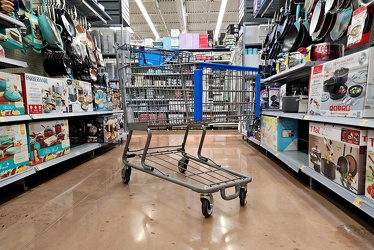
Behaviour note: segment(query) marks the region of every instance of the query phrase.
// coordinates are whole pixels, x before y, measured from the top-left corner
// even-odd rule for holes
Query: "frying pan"
[[[318,32],[321,28],[323,22],[324,16],[324,5],[325,3],[321,1],[318,1],[313,12],[310,25],[309,32],[310,36],[313,37],[313,33],[314,33]]]
[[[335,13],[336,11],[339,7],[339,0],[326,0],[325,2],[325,6],[324,11],[325,13],[332,12],[330,13]]]
[[[304,10],[307,14],[311,12],[315,7],[318,1],[319,0],[306,0],[304,6]]]
[[[75,26],[73,20],[69,14],[65,9],[56,9],[56,21],[63,29],[63,34],[68,37],[75,37],[76,33]]]
[[[350,168],[349,163],[345,156],[346,143],[345,145],[344,143],[343,155],[338,158],[337,163],[337,169],[342,175],[346,173],[348,173],[349,169]]]
[[[317,34],[316,40],[322,40],[331,30],[334,26],[336,21],[337,15],[329,12],[325,14],[323,19],[322,26],[318,32],[316,32]]]
[[[353,11],[353,7],[351,6],[341,11],[336,14],[337,15],[336,20],[334,26],[331,30],[330,35],[330,39],[331,37],[332,41],[335,41],[343,37],[346,33],[349,23],[350,23]]]
[[[290,27],[287,34],[284,39],[283,44],[282,52],[285,53],[289,52],[293,52],[297,50],[302,42],[303,42],[304,34],[305,30],[303,25],[300,25],[300,29],[298,31],[297,28],[293,25]]]
[[[279,14],[277,10],[274,14],[273,22],[273,26],[271,31],[268,34],[265,39],[264,46],[265,47],[269,47],[273,44],[275,40],[278,35],[277,36],[278,24],[279,20],[278,19],[280,14]]]
[[[294,21],[294,18],[290,11],[290,3],[287,2],[289,1],[286,1],[285,12],[282,17],[277,29],[278,29],[278,34],[277,39],[278,41],[282,41],[286,35],[289,29],[292,25]]]

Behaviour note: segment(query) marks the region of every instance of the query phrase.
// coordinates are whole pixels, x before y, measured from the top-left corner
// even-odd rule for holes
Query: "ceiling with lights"
[[[148,38],[156,39],[155,33],[150,28],[138,4],[136,1],[142,2],[144,8],[147,12],[160,38],[170,36],[170,30],[173,29],[186,30],[187,33],[207,33],[208,30],[213,30],[215,32],[217,22],[221,6],[222,0],[138,0],[130,0],[130,19],[131,27],[134,31],[132,39],[135,40],[141,40]],[[228,0],[222,20],[222,24],[219,33],[226,33],[227,26],[230,24],[237,24],[239,17],[239,0]]]

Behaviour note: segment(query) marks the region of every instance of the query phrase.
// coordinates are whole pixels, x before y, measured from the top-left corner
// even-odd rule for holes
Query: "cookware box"
[[[70,137],[70,143],[72,147],[80,144],[86,143],[86,122],[84,118],[78,117],[77,118],[73,118],[69,119],[69,132],[70,134],[69,139]]]
[[[23,98],[25,102],[25,108],[27,114],[33,114],[56,113],[63,113],[67,112],[67,107],[68,97],[67,88],[64,81],[59,79],[51,78],[25,73],[18,73],[21,77],[22,86],[23,92]]]
[[[369,129],[368,134],[367,154],[366,165],[366,169],[365,190],[365,196],[369,198],[370,200],[374,201],[374,131]]]
[[[65,84],[68,91],[68,112],[82,112],[93,111],[93,98],[94,100],[91,83],[89,82],[82,81],[68,78],[64,78],[60,80],[63,80]]]
[[[363,194],[365,186],[365,175],[366,159],[367,139],[368,132],[358,128],[334,125],[333,124],[315,123],[311,122],[309,125],[309,167],[320,173],[338,184],[357,194]]]
[[[26,128],[25,124],[16,124],[18,125],[0,126],[0,180],[24,171],[29,168],[29,155]]]
[[[94,104],[93,109],[96,111],[110,111],[113,109],[113,105],[112,101],[108,92],[108,86],[96,84],[93,84],[93,88]]]
[[[28,127],[29,145],[31,165],[36,165],[41,163],[47,161],[57,158],[70,153],[69,126],[67,119],[63,119],[59,120],[47,120],[39,122],[29,122]]]
[[[372,83],[374,82],[374,49],[370,48],[323,64],[312,67],[309,84],[309,107],[308,111],[310,115],[334,116],[355,117],[360,118],[364,117],[369,118],[374,117],[374,88]]]
[[[91,120],[86,122],[86,124],[87,142],[108,143],[113,143],[117,138],[120,127],[118,123],[118,117],[115,115],[104,115],[106,116],[101,116],[92,118]]]
[[[298,149],[298,121],[294,119],[284,118],[280,118],[265,116],[261,116],[261,143],[264,145],[269,147],[274,150],[279,151],[289,151]]]
[[[12,74],[8,73],[0,72],[0,116],[6,116],[21,115],[25,113],[23,98],[22,94],[23,92],[20,76],[16,74]]]

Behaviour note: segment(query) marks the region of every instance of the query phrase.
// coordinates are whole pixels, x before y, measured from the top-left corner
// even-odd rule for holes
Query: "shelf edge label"
[[[356,198],[353,202],[353,204],[357,206],[357,207],[361,207],[362,203],[362,201],[360,199]]]

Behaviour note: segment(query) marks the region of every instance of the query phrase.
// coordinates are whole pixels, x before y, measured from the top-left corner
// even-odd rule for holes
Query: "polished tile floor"
[[[202,215],[199,194],[191,190],[133,169],[130,182],[127,186],[121,182],[120,174],[122,166],[121,157],[123,146],[119,146],[23,193],[7,201],[0,205],[0,249],[151,249],[289,249],[293,250],[316,249],[374,249],[373,235],[368,228],[363,226],[318,192],[309,189],[307,182],[303,182],[243,141],[236,131],[208,131],[203,153],[225,167],[250,176],[254,179],[248,186],[248,204],[240,208],[239,199],[228,201],[223,200],[218,193],[214,193],[215,204],[212,216],[206,220]],[[154,143],[161,145],[173,144],[182,139],[182,133],[175,131],[154,132]],[[188,152],[196,152],[199,136],[194,130],[188,139]],[[134,135],[133,143],[142,146],[144,139],[144,135]]]

